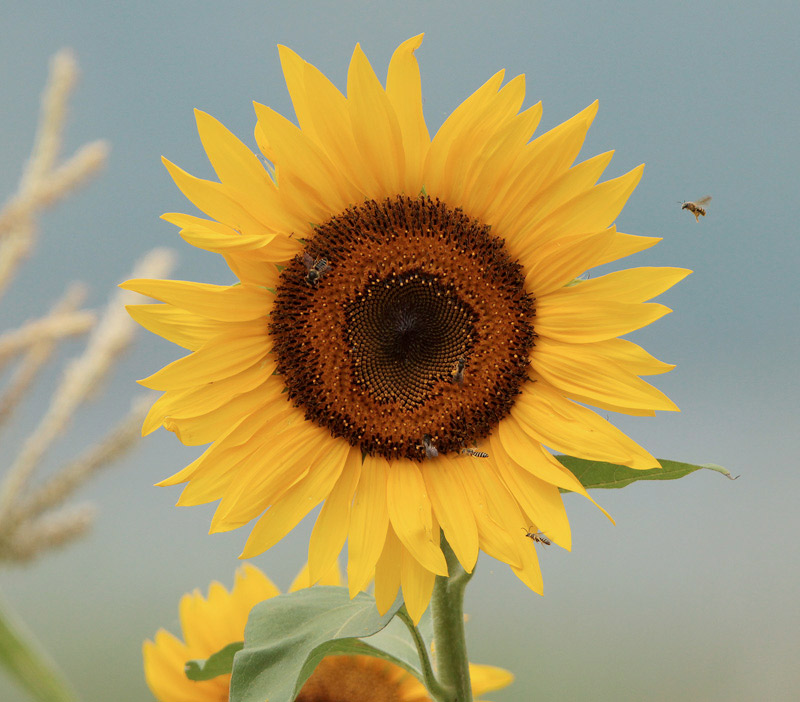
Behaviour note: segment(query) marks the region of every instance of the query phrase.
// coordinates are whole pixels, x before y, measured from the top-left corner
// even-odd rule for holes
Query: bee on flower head
[[[463,384],[465,363],[465,358],[462,356],[455,361],[451,370],[451,382],[455,383],[459,385]]]
[[[474,457],[484,458],[488,458],[489,454],[485,452],[477,450],[473,448],[467,447],[462,447],[460,450],[460,454],[465,455],[470,455]]]
[[[309,287],[316,287],[320,278],[332,267],[326,259],[322,258],[314,259],[305,251],[302,256],[303,262],[307,270],[307,274],[304,279],[306,283]]]
[[[682,203],[681,209],[685,209],[691,212],[696,217],[696,221],[699,222],[699,216],[706,216],[706,205],[712,200],[711,196],[707,196],[695,201],[687,201]]]
[[[552,542],[540,531],[534,532],[532,531],[533,527],[527,527],[529,528],[521,527],[526,532],[525,536],[531,539],[534,543],[540,543],[546,546],[551,545]]]
[[[425,452],[427,458],[433,458],[438,456],[438,451],[436,447],[432,444],[432,438],[430,434],[425,434],[422,438],[423,445]]]

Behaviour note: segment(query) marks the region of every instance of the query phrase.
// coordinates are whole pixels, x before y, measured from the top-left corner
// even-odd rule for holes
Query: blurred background
[[[727,466],[739,481],[710,472],[594,494],[618,522],[615,528],[585,499],[565,496],[574,534],[571,554],[553,547],[540,552],[546,596],[531,594],[504,565],[482,555],[468,595],[470,658],[513,670],[517,683],[488,697],[495,700],[794,700],[800,698],[798,575],[798,305],[798,90],[800,5],[789,1],[760,6],[717,2],[576,3],[570,2],[272,2],[61,3],[9,0],[0,10],[0,201],[13,192],[32,143],[50,56],[63,46],[74,48],[83,74],[72,104],[64,151],[100,137],[112,143],[109,165],[99,178],[42,218],[39,247],[4,299],[0,328],[14,327],[43,312],[72,279],[90,283],[90,306],[99,307],[147,249],[167,245],[180,254],[174,278],[216,283],[233,282],[221,258],[188,246],[158,215],[172,211],[194,212],[159,162],[162,154],[197,176],[214,177],[195,132],[193,107],[212,113],[254,149],[252,99],[294,118],[275,46],[286,43],[343,88],[354,43],[360,42],[380,77],[398,43],[424,30],[420,60],[427,122],[432,134],[460,102],[499,68],[527,75],[527,106],[543,100],[542,133],[599,98],[600,110],[578,160],[616,148],[606,179],[646,162],[645,176],[616,223],[624,233],[663,236],[663,243],[617,266],[661,265],[690,267],[695,273],[659,299],[675,312],[631,337],[677,369],[654,380],[682,409],[680,414],[612,420],[658,457]],[[216,579],[230,587],[247,531],[207,536],[213,507],[175,508],[179,488],[151,487],[200,454],[161,429],[80,494],[98,505],[98,520],[89,537],[29,566],[0,572],[0,590],[88,702],[151,700],[142,676],[141,643],[161,626],[177,633],[180,594]],[[69,458],[125,413],[141,379],[184,353],[144,330],[91,406],[77,417],[53,460]],[[304,562],[311,519],[254,562],[285,588]],[[46,378],[0,438],[4,453],[21,444],[49,399]],[[678,203],[709,194],[714,198],[699,225]],[[0,700],[25,699],[0,672]]]

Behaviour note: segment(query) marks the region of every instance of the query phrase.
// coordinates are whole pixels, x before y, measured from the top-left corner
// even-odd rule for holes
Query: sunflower
[[[236,573],[234,586],[229,593],[218,581],[210,585],[207,598],[198,590],[183,596],[180,603],[180,620],[185,642],[163,629],[143,645],[144,670],[147,683],[158,702],[224,702],[229,698],[230,675],[219,676],[207,681],[193,681],[186,677],[184,669],[186,661],[206,658],[231,643],[243,640],[246,622],[250,611],[255,604],[280,594],[276,586],[255,566],[246,563]],[[430,698],[422,684],[407,671],[387,661],[367,656],[336,655],[323,659],[301,690],[297,702],[335,702],[340,699],[355,702],[430,702]],[[469,664],[473,695],[504,688],[512,682],[514,676],[505,670],[491,666]],[[326,585],[341,585],[338,567],[336,563],[321,581]],[[298,590],[310,584],[306,567],[291,586],[290,591]]]
[[[177,504],[195,505],[219,500],[210,531],[232,530],[256,520],[241,557],[252,557],[270,548],[322,502],[309,543],[309,569],[314,582],[326,572],[348,541],[348,584],[353,595],[374,579],[379,610],[387,612],[399,588],[415,621],[428,604],[436,575],[446,575],[440,528],[465,570],[472,572],[480,550],[506,563],[533,591],[543,591],[535,547],[524,535],[533,528],[568,550],[572,537],[559,489],[588,494],[551,451],[643,469],[660,465],[648,452],[585,405],[642,417],[677,408],[663,393],[640,378],[672,369],[623,336],[656,320],[671,310],[648,301],[690,273],[678,268],[634,268],[584,280],[581,273],[651,247],[660,239],[618,233],[613,223],[641,177],[643,166],[598,184],[613,151],[573,164],[597,110],[597,103],[533,140],[542,105],[523,110],[524,75],[508,81],[501,70],[456,108],[431,140],[423,117],[419,69],[414,55],[422,35],[400,44],[391,59],[384,89],[358,45],[350,62],[345,98],[320,71],[283,46],[280,58],[299,125],[257,103],[255,136],[263,161],[214,118],[196,110],[200,138],[220,182],[199,179],[164,160],[179,189],[211,219],[181,214],[164,214],[190,244],[222,255],[240,282],[223,286],[180,281],[134,280],[122,285],[163,302],[128,308],[142,325],[191,352],[140,382],[162,392],[144,423],[144,435],[163,425],[187,445],[211,444],[199,458],[158,485],[187,484]]]

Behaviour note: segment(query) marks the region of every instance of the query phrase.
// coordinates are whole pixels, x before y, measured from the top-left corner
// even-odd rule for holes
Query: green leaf
[[[384,616],[379,616],[374,598],[362,592],[351,600],[347,588],[318,586],[275,597],[256,605],[251,612],[246,628],[244,648],[234,658],[230,695],[231,702],[291,702],[316,666],[326,655],[347,654],[378,655],[407,668],[406,661],[359,639],[372,636],[386,627],[403,602],[400,598]]]
[[[557,459],[572,472],[586,489],[601,489],[622,488],[634,482],[642,480],[671,480],[678,479],[702,469],[706,469],[718,472],[732,480],[740,476],[733,477],[727,469],[714,464],[708,464],[698,465],[662,459],[658,459],[663,467],[646,470],[637,470],[627,467],[603,462],[587,460],[565,455],[557,455]]]
[[[207,659],[190,660],[185,665],[185,674],[190,680],[197,681],[202,681],[211,679],[220,675],[231,673],[235,654],[243,648],[243,642],[234,642],[213,654]]]
[[[31,699],[41,702],[73,702],[77,699],[69,685],[62,677],[55,665],[20,621],[13,616],[4,602],[0,599],[0,663],[29,695]]]

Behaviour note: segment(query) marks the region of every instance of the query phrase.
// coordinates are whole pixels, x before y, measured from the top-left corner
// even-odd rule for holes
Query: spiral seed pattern
[[[325,257],[331,267],[313,288],[305,283],[307,271],[300,255],[282,271],[270,323],[278,372],[282,374],[290,399],[305,410],[306,417],[371,454],[394,458],[426,459],[422,437],[428,434],[439,453],[456,452],[486,436],[509,411],[522,383],[527,380],[528,354],[534,342],[534,299],[525,292],[521,267],[509,257],[502,240],[492,235],[488,227],[434,199],[400,197],[381,202],[367,201],[317,226],[304,251],[315,260]],[[453,383],[453,370],[463,358],[463,379]]]

